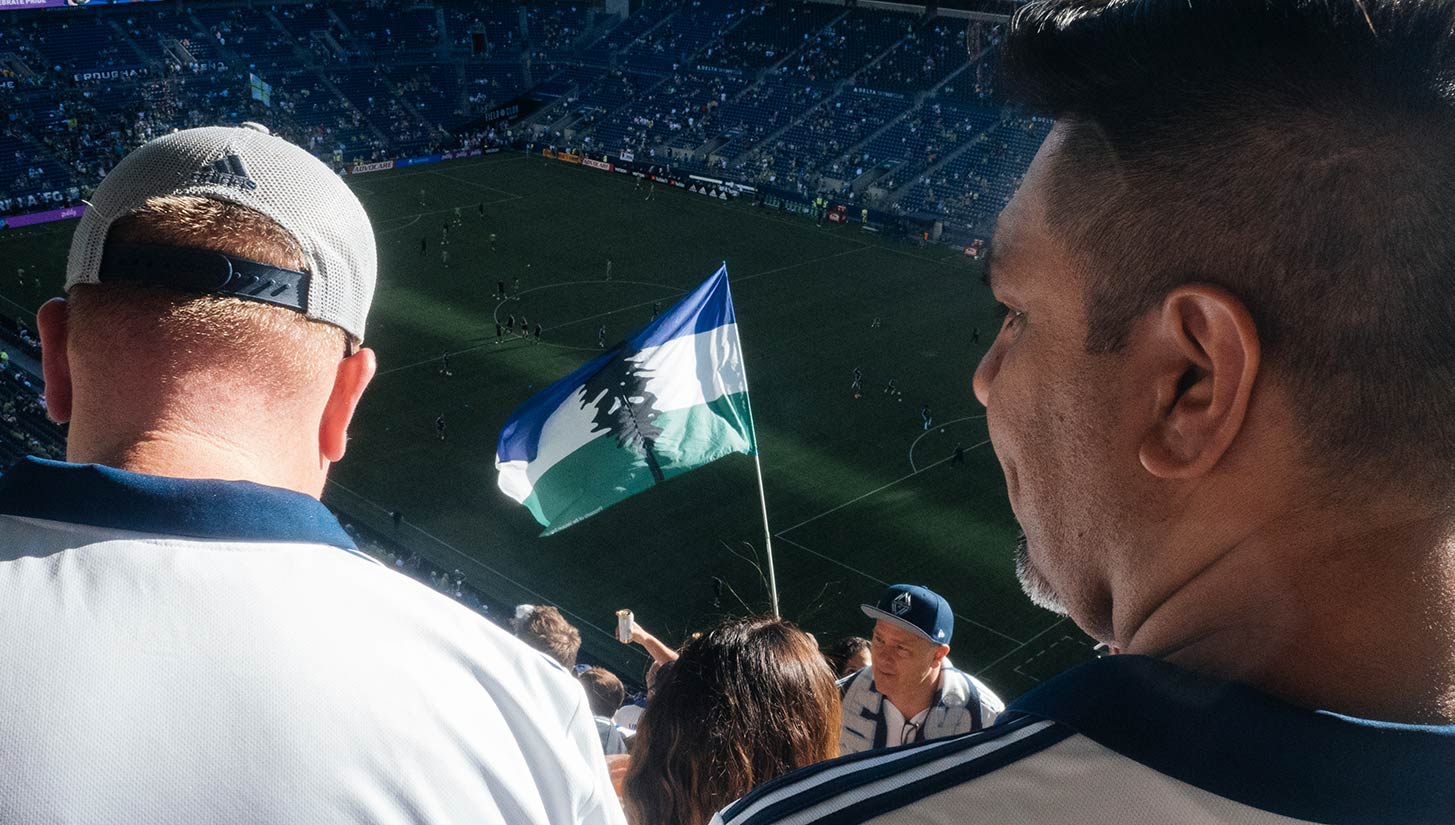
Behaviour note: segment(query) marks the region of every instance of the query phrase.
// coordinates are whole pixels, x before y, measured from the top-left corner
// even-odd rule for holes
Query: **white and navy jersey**
[[[905,741],[915,742],[973,732],[992,726],[1005,705],[985,683],[947,664],[942,664],[936,690],[925,718],[915,726]],[[903,718],[898,716],[901,730],[889,721],[891,703],[876,690],[872,665],[838,681],[841,697],[840,755],[844,755],[888,747],[891,734],[901,734]]]
[[[568,672],[466,608],[361,554],[328,510],[307,495],[243,482],[160,478],[100,467],[30,459],[0,478],[0,823],[25,823],[464,823],[531,825],[623,822],[584,690]]]
[[[1302,822],[1393,825],[1399,823],[1455,823],[1455,726],[1424,726],[1383,723],[1293,707],[1244,686],[1208,679],[1144,657],[1115,656],[1088,663],[1053,679],[1011,705],[999,724],[983,732],[836,759],[772,780],[723,810],[713,825],[884,824],[1064,823],[1068,825],[1264,824]]]

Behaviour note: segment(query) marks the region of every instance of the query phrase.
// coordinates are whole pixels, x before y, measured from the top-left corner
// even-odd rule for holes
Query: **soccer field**
[[[1010,557],[1016,531],[969,377],[997,325],[978,269],[952,249],[916,246],[861,231],[658,186],[651,201],[624,176],[512,153],[351,177],[373,220],[380,246],[380,279],[366,342],[379,352],[380,372],[361,405],[346,458],[333,472],[325,501],[384,536],[394,535],[389,512],[405,516],[396,540],[447,570],[457,568],[495,601],[556,603],[582,630],[584,649],[626,674],[640,674],[648,660],[639,650],[613,641],[614,609],[631,607],[642,625],[673,644],[722,615],[767,610],[762,528],[752,458],[733,455],[626,501],[555,536],[543,539],[532,516],[495,487],[494,448],[501,426],[516,404],[597,354],[597,329],[604,323],[609,346],[649,320],[654,302],[669,305],[727,261],[740,326],[761,453],[783,613],[826,642],[846,633],[866,635],[871,623],[856,608],[891,581],[923,582],[948,597],[957,614],[952,659],[1010,698],[1090,654],[1090,642],[1073,624],[1029,605],[1015,582]],[[0,281],[10,311],[30,311],[60,288],[71,223],[0,234],[7,264]],[[543,325],[543,340],[495,342],[494,324],[509,314]],[[463,225],[449,230],[448,267],[440,256],[441,229],[458,207]],[[496,282],[520,280],[520,299],[497,302]],[[41,287],[15,284],[14,266],[36,267]],[[864,398],[850,397],[853,368],[864,370]],[[949,461],[956,443],[968,448],[963,467]],[[935,427],[921,428],[922,404],[932,407]],[[445,416],[447,440],[436,437],[435,418]],[[441,353],[449,351],[451,376],[440,374]],[[894,377],[903,398],[881,392]]]

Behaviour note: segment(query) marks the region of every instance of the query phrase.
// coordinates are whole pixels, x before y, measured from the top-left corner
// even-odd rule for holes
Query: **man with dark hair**
[[[515,635],[529,646],[545,654],[568,670],[574,668],[581,641],[580,631],[565,619],[557,607],[545,605],[519,605],[513,625]]]
[[[990,731],[819,768],[735,803],[721,817],[728,822],[1455,822],[1455,526],[1449,504],[1455,480],[1455,237],[1449,219],[1455,212],[1455,3],[1420,0],[1034,0],[1019,11],[1004,46],[1007,75],[1029,103],[1057,121],[998,224],[989,281],[1007,314],[973,381],[1024,537],[1015,556],[1025,592],[1120,653],[1076,667],[1021,697]]]

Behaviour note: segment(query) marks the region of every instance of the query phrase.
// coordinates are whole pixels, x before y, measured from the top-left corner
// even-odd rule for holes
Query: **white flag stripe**
[[[644,386],[657,397],[654,409],[666,412],[702,405],[726,395],[745,392],[747,388],[736,325],[728,324],[702,333],[672,339],[656,347],[643,350],[633,360],[652,373]],[[555,410],[542,427],[536,459],[530,462],[515,460],[497,464],[499,488],[517,501],[523,501],[530,495],[535,483],[550,467],[588,443],[604,435],[603,431],[592,432],[596,411],[594,403],[582,408],[578,392]]]
[[[525,461],[515,460],[503,463],[497,462],[498,478],[498,487],[507,495],[518,502],[524,503],[531,493],[533,488],[533,481],[527,470],[529,464]]]

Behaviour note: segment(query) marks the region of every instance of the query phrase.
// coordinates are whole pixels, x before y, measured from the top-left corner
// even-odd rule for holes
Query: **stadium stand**
[[[0,133],[0,215],[76,203],[126,149],[168,128],[258,118],[336,165],[443,151],[483,138],[612,156],[626,153],[687,170],[729,175],[766,190],[811,197],[819,194],[969,231],[981,230],[1008,196],[1046,129],[1005,123],[996,93],[998,46],[1006,8],[997,0],[967,12],[944,10],[927,17],[896,11],[786,0],[651,0],[624,20],[576,3],[439,0],[400,7],[374,2],[313,3],[283,2],[245,8],[231,3],[88,9],[85,13],[13,12],[0,39],[0,81],[9,85],[15,105]],[[477,119],[516,99],[530,102],[521,120],[484,129]],[[267,103],[250,99],[252,77],[271,88]]]
[[[696,59],[699,64],[718,67],[734,72],[752,72],[777,64],[804,45],[829,23],[844,14],[839,8],[826,5],[776,0],[751,9],[740,23],[719,40],[706,47]]]
[[[851,76],[898,44],[913,31],[914,19],[908,14],[890,14],[854,9],[820,31],[816,38],[784,65],[785,72],[797,79],[812,84],[828,86]]]

